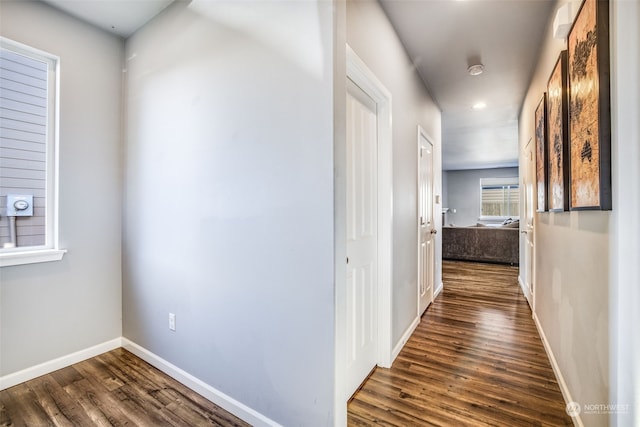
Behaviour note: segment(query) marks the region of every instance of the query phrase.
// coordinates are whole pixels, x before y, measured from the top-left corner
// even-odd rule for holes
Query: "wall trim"
[[[439,286],[439,287],[434,290],[434,302],[437,297],[443,290],[444,286],[443,282],[441,282]]]
[[[227,395],[208,384],[141,346],[123,337],[122,340],[122,347],[144,360],[166,374],[204,397],[222,408],[252,425],[258,427],[281,427],[281,425],[253,409]]]
[[[417,316],[412,322],[406,330],[400,339],[394,347],[392,351],[391,359],[391,363],[393,363],[412,335],[417,327],[420,323],[422,317]],[[433,301],[442,291],[444,286],[442,281],[438,288],[434,290]]]
[[[531,295],[526,287],[524,282],[520,274],[518,276],[518,283],[533,313],[533,305],[531,299]],[[535,313],[532,315],[535,316]]]
[[[406,330],[398,342],[394,347],[392,351],[391,360],[391,364],[393,363],[419,324],[420,322],[420,317],[417,316],[412,322]]]
[[[533,319],[546,352],[564,399],[566,403],[574,401],[558,365],[552,350],[541,325],[537,316],[536,313],[533,313]],[[571,417],[575,427],[584,427],[580,414],[576,417]]]
[[[0,391],[41,376],[69,366],[118,348],[122,346],[122,338],[120,337],[64,356],[62,356],[54,359],[22,370],[5,376],[0,377]]]

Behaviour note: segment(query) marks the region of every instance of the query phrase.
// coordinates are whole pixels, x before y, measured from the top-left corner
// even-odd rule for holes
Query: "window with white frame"
[[[61,259],[64,251],[59,250],[57,237],[57,101],[59,60],[55,56],[2,37],[0,41],[0,266],[15,265]]]
[[[484,178],[480,180],[481,201],[480,212],[480,217],[484,219],[496,219],[515,218],[519,217],[519,192],[518,177],[511,178]]]

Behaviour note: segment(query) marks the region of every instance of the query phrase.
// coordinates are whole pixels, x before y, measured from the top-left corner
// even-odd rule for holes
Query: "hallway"
[[[348,421],[350,426],[365,426],[379,424],[391,426],[452,425],[480,426],[485,425],[519,426],[524,425],[546,425],[551,426],[572,425],[571,419],[566,415],[564,401],[532,318],[530,309],[517,283],[518,268],[488,264],[443,261],[444,290],[424,314],[422,321],[390,369],[377,368],[364,385],[354,396],[348,406]]]

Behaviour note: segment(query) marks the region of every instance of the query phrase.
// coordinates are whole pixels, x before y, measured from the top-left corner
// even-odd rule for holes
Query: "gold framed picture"
[[[609,61],[609,0],[584,0],[568,36],[569,82],[570,86],[569,105],[570,135],[570,210],[600,209],[609,211],[612,207],[611,186],[611,127]]]
[[[568,135],[568,94],[567,71],[567,51],[562,51],[550,76],[547,87],[548,140],[548,178],[549,182],[548,187],[549,198],[548,205],[549,211],[564,211],[569,209],[569,196],[568,187],[569,177],[568,160],[569,156]]]

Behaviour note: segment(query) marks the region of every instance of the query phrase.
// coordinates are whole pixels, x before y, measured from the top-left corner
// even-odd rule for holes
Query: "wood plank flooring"
[[[559,389],[531,317],[531,312],[517,284],[517,268],[487,264],[445,261],[443,267],[444,291],[429,308],[415,332],[390,369],[376,369],[348,406],[348,421],[351,426],[566,426],[572,425]],[[247,426],[243,422],[122,348],[107,353],[0,392],[0,426],[216,426]]]
[[[30,427],[51,426],[77,426],[81,427],[102,426],[249,426],[242,421],[163,373],[124,349],[120,348],[0,392],[0,426]]]
[[[477,263],[445,261],[443,265],[444,290],[427,310],[420,324],[390,369],[377,368],[348,404],[348,421],[350,426],[384,425],[389,426],[568,426],[573,424],[565,411],[565,404],[551,367],[531,316],[531,312],[517,283],[518,269],[514,267]]]

